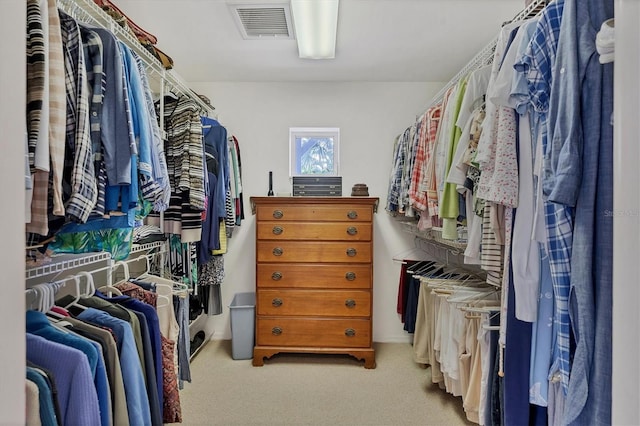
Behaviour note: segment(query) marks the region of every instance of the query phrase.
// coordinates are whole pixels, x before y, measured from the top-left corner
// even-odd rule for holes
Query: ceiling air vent
[[[228,4],[231,10],[237,25],[244,39],[293,39],[293,33],[289,4],[287,3],[271,4]]]

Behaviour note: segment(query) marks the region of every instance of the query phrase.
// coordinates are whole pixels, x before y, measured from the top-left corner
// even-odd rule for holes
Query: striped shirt
[[[43,104],[45,93],[45,78],[46,66],[45,41],[41,9],[39,0],[27,0],[27,43],[26,47],[27,63],[26,74],[27,72],[27,121],[29,162],[32,174],[35,171],[36,147],[38,143],[42,116]]]
[[[94,169],[97,173],[97,187],[98,193],[96,205],[92,213],[93,214],[102,216],[105,212],[105,195],[107,182],[105,165],[103,159],[103,148],[101,138],[101,121],[103,104],[106,87],[106,78],[103,67],[103,51],[102,40],[96,32],[80,24],[80,29],[83,45],[88,84],[90,95],[89,113],[90,129],[90,133],[94,164]]]
[[[89,109],[89,95],[87,91],[87,80],[83,48],[80,50],[80,32],[77,24],[73,18],[61,11],[59,12],[64,53],[65,69],[65,81],[67,97],[67,114],[66,137],[67,151],[65,155],[65,173],[64,180],[70,184],[70,192],[66,207],[66,213],[70,220],[82,223],[86,222],[97,201],[97,185],[95,177],[90,134]]]
[[[64,70],[65,71],[60,21],[55,0],[48,0],[49,52],[49,149],[51,164],[51,193],[53,204],[53,216],[65,216],[62,185],[64,165],[65,145],[66,111],[65,79]]]
[[[201,241],[202,223],[201,212],[205,209],[204,149],[202,138],[202,126],[197,105],[194,101],[182,95],[178,100],[171,99],[166,101],[164,110],[165,126],[167,137],[165,148],[168,175],[171,188],[171,194],[169,206],[164,213],[164,232],[179,235],[182,243]],[[159,225],[159,218],[157,213],[150,213],[148,223],[152,225]]]
[[[486,202],[483,212],[482,227],[482,237],[481,266],[487,273],[487,283],[497,287],[501,287],[503,283],[504,246],[500,244],[501,238],[501,230],[496,228],[494,221],[492,221],[492,215],[499,215],[499,211],[491,211],[495,209],[501,209],[501,206],[491,202]]]

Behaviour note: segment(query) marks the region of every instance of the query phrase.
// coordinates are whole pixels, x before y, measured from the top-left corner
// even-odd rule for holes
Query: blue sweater
[[[86,355],[79,350],[60,343],[52,342],[42,337],[27,332],[26,337],[26,348],[27,360],[50,371],[54,375],[58,392],[58,400],[60,407],[62,424],[96,426],[101,425],[100,412],[97,394],[89,364]]]

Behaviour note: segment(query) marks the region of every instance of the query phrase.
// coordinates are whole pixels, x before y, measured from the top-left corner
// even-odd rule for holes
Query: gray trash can
[[[255,292],[248,292],[244,293],[239,293],[235,294],[230,307],[230,321],[232,337],[232,359],[239,360],[251,359],[253,355],[254,339],[255,333],[254,329],[256,297]]]

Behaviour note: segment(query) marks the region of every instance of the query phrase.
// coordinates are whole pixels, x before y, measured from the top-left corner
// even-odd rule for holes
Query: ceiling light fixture
[[[291,5],[294,24],[299,53],[299,58],[312,59],[331,59],[335,58],[335,53],[337,24],[339,0],[291,0]]]

